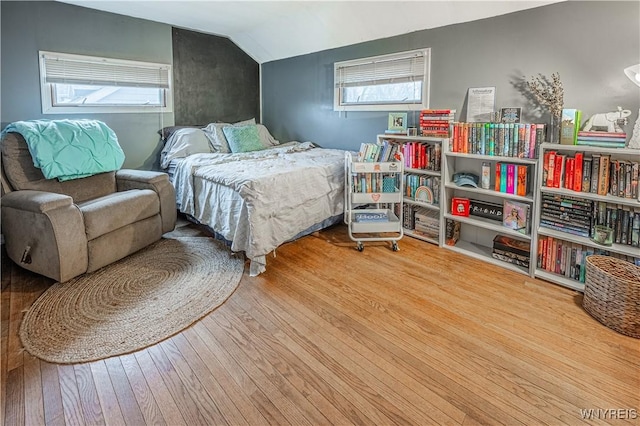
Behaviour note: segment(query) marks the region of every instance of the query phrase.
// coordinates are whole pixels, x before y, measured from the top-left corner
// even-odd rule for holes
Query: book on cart
[[[354,215],[354,220],[357,222],[389,222],[389,217],[387,213],[378,212],[374,213],[370,212],[364,212],[360,213],[356,212]]]

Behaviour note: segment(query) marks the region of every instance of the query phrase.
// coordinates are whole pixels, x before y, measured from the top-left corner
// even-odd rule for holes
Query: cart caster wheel
[[[399,249],[398,244],[394,242],[393,244],[392,242],[392,250],[395,251],[399,251]]]
[[[364,250],[364,247],[362,243],[358,243],[357,245],[357,249],[360,253],[361,252]]]

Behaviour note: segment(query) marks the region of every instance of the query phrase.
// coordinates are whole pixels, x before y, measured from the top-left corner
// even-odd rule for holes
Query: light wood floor
[[[392,252],[387,244],[370,243],[361,254],[348,239],[345,228],[339,226],[279,247],[276,258],[269,256],[267,272],[255,278],[244,275],[237,291],[217,310],[179,335],[137,353],[86,364],[58,365],[43,362],[23,351],[17,334],[24,311],[52,283],[2,260],[1,425],[75,424],[167,424],[293,425],[492,424],[639,424],[640,398],[640,340],[620,335],[599,324],[581,309],[581,294],[538,280],[534,280],[407,237],[400,242],[400,252]],[[582,420],[581,409],[621,410],[592,412],[593,420]]]

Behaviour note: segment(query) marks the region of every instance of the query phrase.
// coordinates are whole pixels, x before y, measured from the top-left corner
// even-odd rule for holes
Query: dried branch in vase
[[[532,77],[530,81],[527,82],[527,86],[537,101],[542,105],[547,107],[550,111],[552,116],[559,117],[562,115],[563,103],[563,90],[562,83],[560,79],[559,73],[553,73],[550,80],[549,78],[540,74],[536,77]]]

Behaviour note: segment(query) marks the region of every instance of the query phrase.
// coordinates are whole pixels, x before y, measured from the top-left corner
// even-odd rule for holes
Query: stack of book
[[[588,238],[591,234],[594,225],[593,216],[593,201],[575,197],[542,193],[540,216],[540,226],[559,231]]]
[[[394,161],[396,153],[400,150],[400,145],[384,140],[380,143],[361,143],[356,160],[358,162],[385,162]]]
[[[472,123],[454,122],[452,126],[452,136],[449,142],[449,147],[452,152],[497,156],[524,158],[536,158],[537,148],[545,139],[545,124],[505,123]]]
[[[529,243],[507,236],[498,234],[493,240],[493,246],[492,257],[509,263],[528,268],[530,261],[530,247]]]
[[[435,137],[448,138],[450,134],[450,125],[455,121],[455,109],[428,109],[421,111],[419,125],[420,123],[420,133],[422,136]]]
[[[415,209],[414,218],[414,232],[422,236],[436,240],[439,240],[439,212],[419,207]]]
[[[405,162],[405,167],[410,168],[427,170],[440,171],[441,165],[441,145],[438,143],[434,144],[424,143],[417,141],[413,141],[402,144],[402,150]]]
[[[577,137],[576,145],[591,146],[614,148],[625,148],[626,133],[609,132],[601,131],[579,131]]]
[[[600,195],[610,195],[622,198],[637,199],[639,195],[640,181],[640,162],[613,159],[611,155],[594,153],[588,158],[581,152],[577,152],[573,155],[567,155],[552,150],[544,152],[543,167],[542,186],[568,189],[578,192],[588,192]]]
[[[595,201],[593,216],[594,225],[602,225],[613,229],[613,242],[617,244],[627,245],[635,247],[640,247],[640,207],[634,207],[625,205],[610,203],[603,201]]]
[[[530,192],[530,179],[529,166],[525,165],[497,162],[495,172],[495,191],[504,193],[515,194],[525,196]]]

